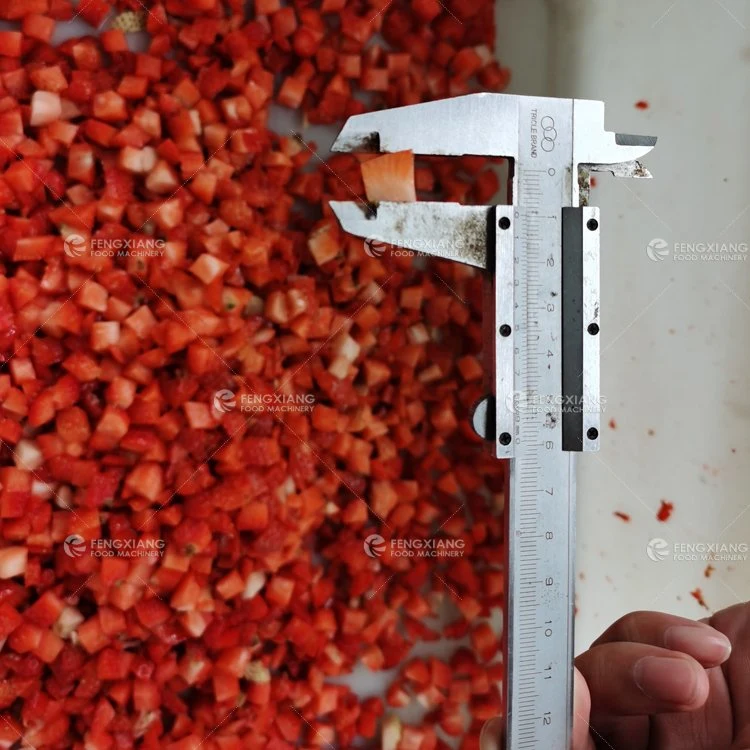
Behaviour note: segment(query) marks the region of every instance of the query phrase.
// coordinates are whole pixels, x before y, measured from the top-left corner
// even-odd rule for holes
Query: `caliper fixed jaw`
[[[490,93],[479,93],[352,116],[347,120],[332,147],[333,152],[359,152],[382,153],[411,150],[416,154],[454,156],[472,155],[515,158],[519,156],[519,128],[524,108],[530,106],[543,108],[546,102],[561,102],[557,99]],[[655,137],[606,132],[604,125],[604,102],[592,100],[573,100],[574,127],[577,134],[575,146],[581,164],[613,164],[638,160],[647,154],[657,142]]]

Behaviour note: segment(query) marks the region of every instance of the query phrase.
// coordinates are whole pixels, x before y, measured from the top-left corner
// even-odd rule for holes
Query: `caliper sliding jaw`
[[[497,458],[511,459],[505,510],[507,578],[503,652],[506,674],[503,692],[506,750],[568,750],[571,741],[572,705],[575,512],[575,454],[599,449],[600,418],[599,365],[600,300],[599,279],[600,210],[588,206],[588,171],[608,171],[619,177],[651,177],[638,160],[654,147],[656,138],[605,131],[603,102],[493,94],[476,94],[350,117],[333,146],[334,151],[394,152],[408,149],[420,155],[505,157],[512,161],[512,204],[476,207],[441,202],[381,203],[371,209],[352,202],[330,202],[343,228],[353,235],[481,268],[486,274],[489,304],[485,308],[485,371],[489,394],[474,408],[473,425]]]

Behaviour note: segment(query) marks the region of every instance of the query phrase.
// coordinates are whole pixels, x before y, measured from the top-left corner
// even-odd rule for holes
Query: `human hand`
[[[622,617],[576,659],[573,750],[746,750],[750,745],[750,603],[720,611],[705,623],[656,612],[635,612]],[[482,750],[497,750],[503,721],[492,720],[483,731]]]

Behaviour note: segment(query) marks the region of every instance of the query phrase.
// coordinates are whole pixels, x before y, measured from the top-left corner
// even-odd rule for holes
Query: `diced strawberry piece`
[[[157,626],[166,622],[169,618],[171,613],[169,607],[156,597],[152,599],[144,600],[135,605],[135,611],[139,621],[145,627],[153,630]]]
[[[222,276],[230,265],[207,253],[203,253],[190,267],[190,271],[205,284],[210,284],[216,279]]]
[[[80,394],[80,386],[77,380],[71,375],[64,375],[58,380],[54,386],[50,389],[53,395],[53,402],[56,410],[72,406],[77,402]]]
[[[238,678],[225,672],[215,672],[212,679],[215,699],[219,702],[235,700],[240,690]]]
[[[125,99],[119,94],[113,91],[99,93],[95,95],[93,101],[92,110],[95,117],[106,122],[124,121],[127,117],[127,108]]]
[[[127,477],[125,481],[125,486],[134,494],[140,495],[154,502],[161,494],[163,487],[163,475],[161,467],[158,464],[150,462],[142,462],[135,467]]]
[[[24,547],[13,546],[0,549],[0,579],[6,579],[22,575],[26,572],[28,561],[28,550]]]
[[[188,423],[192,429],[210,429],[216,426],[216,421],[213,416],[210,408],[208,404],[199,402],[186,402],[183,406]]]
[[[101,121],[93,119],[85,120],[83,128],[86,135],[89,139],[102,146],[109,146],[116,135],[118,131],[113,127]],[[71,93],[69,88],[68,94],[70,97]]]
[[[159,160],[147,176],[145,183],[146,187],[151,191],[158,194],[170,194],[176,191],[180,187],[180,183],[176,175],[167,162]]]
[[[339,239],[338,232],[334,227],[332,222],[327,221],[320,224],[310,235],[308,239],[308,247],[317,265],[321,266],[337,257],[342,252],[342,247]]]
[[[124,410],[111,406],[107,406],[104,410],[91,439],[91,444],[94,449],[99,450],[112,450],[127,433],[129,428],[130,422],[128,414]]]
[[[153,216],[154,220],[162,230],[170,230],[180,225],[184,217],[184,211],[180,199],[172,199],[164,202],[158,205]]]
[[[126,35],[119,29],[109,29],[100,33],[100,39],[104,49],[111,54],[114,53],[128,52],[129,50]]]
[[[484,621],[474,628],[471,632],[472,645],[483,661],[490,661],[498,651],[499,645],[497,637],[489,624]]]
[[[23,619],[16,609],[9,604],[4,602],[0,602],[0,639],[5,639],[22,623]]]
[[[105,0],[80,0],[77,10],[83,19],[90,25],[97,29],[102,24],[112,10],[111,5]]]
[[[113,347],[117,346],[120,340],[120,324],[116,321],[101,321],[93,324],[91,330],[91,346],[94,351],[105,351]]]
[[[107,648],[100,653],[97,660],[97,677],[101,680],[122,680],[127,678],[134,659],[134,654],[127,652],[111,648]]]
[[[241,509],[236,519],[237,529],[245,531],[257,531],[265,529],[268,525],[269,521],[269,512],[267,504],[260,502],[250,502]]]
[[[9,638],[9,645],[16,653],[23,654],[32,651],[40,646],[44,630],[38,626],[24,621],[14,629]]]
[[[286,607],[291,600],[294,589],[294,581],[277,575],[273,577],[266,587],[265,594],[267,600],[282,607]]]
[[[48,9],[48,0],[5,0],[0,7],[0,18],[7,20],[17,20],[22,19],[30,14],[35,14],[46,13]]]
[[[136,100],[140,100],[144,98],[148,92],[149,82],[147,78],[140,76],[123,76],[117,88],[117,93],[126,99]],[[132,119],[133,123],[144,129],[138,121],[135,114]]]
[[[147,338],[157,322],[153,314],[148,306],[141,306],[124,321],[124,326],[134,331],[139,338],[143,339]]]
[[[162,74],[162,61],[157,57],[144,54],[137,54],[136,59],[135,74],[139,76],[143,76],[155,81],[160,81]]]
[[[89,186],[93,186],[95,177],[95,159],[93,150],[90,144],[76,143],[69,146],[68,154],[67,175],[71,180],[80,182]]]
[[[140,712],[151,712],[159,709],[162,703],[160,686],[151,681],[139,679],[133,681],[133,704],[136,710]]]
[[[44,260],[52,254],[56,244],[60,241],[57,237],[50,235],[45,236],[22,238],[17,241],[13,257],[14,261],[23,261]]]
[[[368,200],[375,203],[382,201],[398,201],[403,202],[416,201],[416,194],[414,172],[414,155],[410,150],[382,155],[362,163],[362,175]]]
[[[0,55],[11,57],[21,57],[23,36],[22,36],[21,32],[13,31],[0,31]]]
[[[56,660],[64,646],[64,640],[50,630],[47,630],[42,633],[39,645],[32,650],[33,654],[44,663],[50,664]]]
[[[214,173],[206,171],[202,171],[194,176],[189,185],[190,191],[200,200],[207,205],[212,203],[218,183],[218,178]]]
[[[29,620],[42,627],[50,627],[55,624],[63,610],[65,605],[62,599],[49,589],[35,602],[25,611],[24,616]]]
[[[58,94],[68,88],[69,83],[61,67],[57,65],[34,69],[28,74],[33,85],[44,92],[51,92]],[[46,124],[42,122],[34,123],[34,114],[35,100],[37,104],[37,110],[42,112],[45,110],[54,111],[57,116],[49,118],[50,122],[60,119],[64,115],[62,102],[58,97],[57,101],[51,98],[48,102],[36,96],[37,91],[32,98],[32,124]]]
[[[88,280],[80,289],[77,296],[78,301],[83,307],[100,312],[105,312],[107,309],[108,292],[103,286],[92,280]]]

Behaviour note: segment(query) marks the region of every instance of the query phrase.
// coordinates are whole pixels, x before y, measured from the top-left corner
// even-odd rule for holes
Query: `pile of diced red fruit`
[[[99,750],[275,750],[357,746],[431,750],[458,736],[461,748],[477,748],[480,727],[499,710],[497,639],[486,618],[501,602],[502,465],[484,457],[467,421],[470,406],[481,394],[481,278],[469,267],[439,261],[421,269],[398,253],[368,254],[362,240],[343,235],[326,204],[364,194],[359,156],[337,155],[323,165],[310,143],[266,127],[273,106],[295,109],[303,122],[337,124],[356,112],[505,86],[508,74],[494,60],[493,2],[475,0],[79,0],[1,0],[0,54],[0,748]],[[497,178],[485,159],[418,160],[415,185],[421,196],[485,203],[497,189]],[[448,561],[365,555],[364,540],[374,532],[389,539],[463,539],[464,556]],[[71,537],[166,543],[162,554],[145,557],[70,553],[63,542]],[[313,411],[245,413],[239,408],[243,395],[312,394]],[[356,667],[395,671],[386,696],[361,698],[340,680]],[[90,241],[159,242],[159,254],[93,255]],[[131,53],[131,38],[110,21],[123,11],[143,21],[148,51]],[[89,36],[51,45],[56,26],[77,15],[93,27]],[[441,639],[443,658],[412,656],[412,645]],[[416,703],[422,719],[402,724],[393,714]],[[231,409],[214,396],[230,390]],[[64,239],[81,237],[71,252]]]

